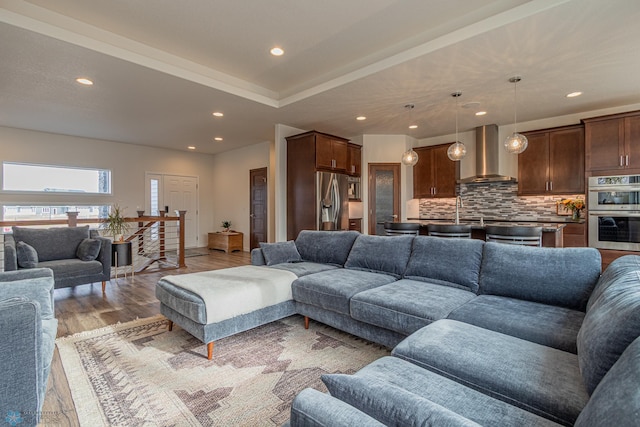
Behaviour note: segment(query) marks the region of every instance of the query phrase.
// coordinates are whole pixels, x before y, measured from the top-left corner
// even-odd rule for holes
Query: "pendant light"
[[[455,142],[448,147],[447,154],[450,160],[454,161],[458,161],[465,157],[466,153],[466,147],[463,143],[458,141],[458,99],[461,95],[461,92],[458,91],[451,94],[451,96],[455,98],[456,111],[455,115],[456,119],[455,126]]]
[[[403,153],[401,160],[402,164],[409,166],[415,166],[418,161],[418,154],[411,148]],[[412,111],[416,105],[412,104],[407,104],[403,107],[408,111]]]
[[[514,133],[507,138],[504,143],[505,150],[512,154],[519,154],[525,151],[528,145],[528,139],[524,135],[517,133],[517,83],[521,81],[521,76],[515,76],[511,78],[508,81],[514,84]]]

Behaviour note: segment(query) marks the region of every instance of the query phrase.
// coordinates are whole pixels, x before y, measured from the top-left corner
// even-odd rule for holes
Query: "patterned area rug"
[[[309,330],[304,330],[302,317],[294,316],[256,328],[216,342],[212,361],[206,360],[206,346],[176,325],[171,333],[167,331],[167,321],[161,315],[57,339],[57,343],[80,423],[87,426],[261,426],[280,425],[288,420],[291,402],[297,393],[308,386],[326,392],[319,376],[325,373],[352,373],[374,360],[390,353],[384,348],[313,321]]]

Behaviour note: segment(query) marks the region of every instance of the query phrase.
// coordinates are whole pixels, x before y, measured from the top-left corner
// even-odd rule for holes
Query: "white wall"
[[[232,229],[244,233],[244,250],[249,252],[250,210],[250,170],[268,167],[268,187],[272,186],[271,180],[270,149],[271,143],[267,141],[261,143],[218,154],[213,156],[212,167],[212,192],[208,195],[212,198],[214,207],[213,226],[209,231],[221,231],[221,221],[228,220],[232,222]]]
[[[145,207],[145,171],[199,177],[200,186],[199,190],[200,204],[198,229],[200,246],[206,246],[207,240],[206,232],[213,227],[214,199],[210,196],[213,192],[212,155],[207,155],[119,143],[110,141],[76,137],[4,127],[0,127],[0,146],[1,160],[6,161],[109,169],[112,173],[112,195],[87,195],[83,194],[63,195],[43,195],[0,193],[0,204],[44,204],[59,203],[75,205],[96,204],[118,204],[124,208],[126,216],[136,216],[136,207]]]

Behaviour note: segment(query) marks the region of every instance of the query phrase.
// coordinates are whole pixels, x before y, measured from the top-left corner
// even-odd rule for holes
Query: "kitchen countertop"
[[[543,232],[556,232],[564,228],[567,224],[574,223],[580,223],[575,221],[565,222],[544,222],[522,221],[518,220],[512,221],[484,219],[484,225],[480,225],[480,221],[476,219],[470,219],[460,218],[460,224],[465,225],[471,225],[471,229],[484,229],[486,225],[515,226],[528,226],[532,227],[541,226]],[[406,221],[409,222],[418,222],[421,226],[425,227],[429,224],[454,224],[454,221],[447,219],[411,218]]]

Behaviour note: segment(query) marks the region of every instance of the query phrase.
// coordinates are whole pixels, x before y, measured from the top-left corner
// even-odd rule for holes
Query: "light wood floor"
[[[56,317],[59,323],[57,336],[60,337],[95,329],[120,322],[125,322],[159,314],[159,302],[155,296],[155,285],[162,276],[173,274],[183,274],[224,268],[250,264],[250,256],[248,252],[236,252],[229,254],[218,251],[210,251],[208,255],[186,258],[187,268],[150,273],[138,274],[132,281],[130,276],[125,279],[121,276],[107,284],[106,293],[102,294],[100,283],[78,286],[74,288],[58,289],[54,292]],[[56,348],[53,359],[43,410],[44,414],[41,426],[79,426],[75,406],[71,396],[66,377]]]

